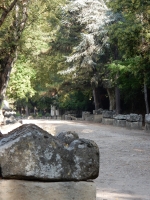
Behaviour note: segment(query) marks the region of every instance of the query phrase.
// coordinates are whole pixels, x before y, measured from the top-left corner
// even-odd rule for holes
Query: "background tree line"
[[[40,109],[49,109],[51,105],[55,105],[60,108],[66,110],[96,110],[100,108],[114,110],[118,113],[128,112],[149,113],[150,69],[150,2],[147,0],[112,0],[108,1],[98,0],[71,0],[67,1],[57,0],[36,1],[30,0],[5,0],[0,3],[0,103],[1,107],[5,95],[15,103],[14,105],[19,108],[27,106],[36,107]]]

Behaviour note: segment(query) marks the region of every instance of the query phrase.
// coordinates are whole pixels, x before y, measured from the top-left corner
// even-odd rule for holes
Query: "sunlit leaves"
[[[10,81],[7,93],[8,93],[8,96],[17,100],[20,99],[26,99],[30,98],[35,94],[35,90],[33,88],[32,82],[35,78],[36,73],[35,72],[30,66],[30,61],[26,60],[25,57],[21,56],[20,57],[18,61],[15,65],[10,78]]]

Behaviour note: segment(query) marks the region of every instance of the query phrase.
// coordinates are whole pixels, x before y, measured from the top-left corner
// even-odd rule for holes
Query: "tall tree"
[[[33,68],[39,63],[45,64],[38,60],[39,54],[42,54],[48,50],[48,44],[50,35],[54,34],[58,23],[57,14],[57,7],[60,7],[62,0],[51,0],[51,2],[48,0],[42,0],[38,1],[28,0],[23,1],[21,0],[15,0],[13,1],[9,0],[5,0],[0,3],[0,70],[0,106],[5,96],[5,95],[9,80],[11,71],[14,64],[16,60],[20,60],[17,62],[27,67],[29,71]],[[16,82],[14,74],[21,74],[16,78],[23,78],[23,71],[20,73],[20,69],[18,66],[22,67],[18,63],[16,69],[18,72],[15,71],[11,77],[12,81],[10,84],[10,88],[13,82],[17,83]],[[20,90],[15,83],[13,87],[15,90],[15,94],[22,94],[19,96],[26,96],[26,90]],[[39,73],[38,69],[36,73],[38,76],[36,77],[37,82],[39,77],[38,73],[42,75],[43,69]],[[29,89],[33,90],[34,89],[28,86],[28,91]],[[18,84],[24,80],[19,80]],[[27,59],[21,59],[25,57]],[[48,61],[46,65],[48,67]],[[22,88],[27,86],[22,86]],[[21,62],[24,61],[25,63]],[[49,33],[52,32],[52,34]]]
[[[146,0],[142,0],[132,1],[122,0],[124,1],[118,0],[114,1],[110,0],[109,2],[109,6],[113,9],[114,12],[117,12],[122,13],[123,19],[124,20],[121,20],[117,23],[112,25],[110,29],[111,36],[110,37],[113,41],[113,43],[117,44],[120,52],[122,56],[123,63],[128,63],[123,61],[128,60],[132,62],[128,62],[129,66],[127,67],[131,69],[130,73],[132,73],[139,79],[138,77],[142,78],[140,80],[142,83],[144,90],[145,103],[146,107],[146,112],[149,113],[149,108],[147,94],[147,88],[149,77],[148,79],[149,73],[150,59],[149,55],[150,51],[150,16],[150,2]],[[129,67],[132,65],[132,68]]]
[[[27,18],[27,9],[29,2],[29,0],[21,1],[17,0],[19,1],[12,1],[10,4],[10,1],[3,1],[1,7],[1,24],[0,31],[1,29],[0,42],[0,108],[2,107],[2,103],[6,93],[6,91],[8,84],[11,71],[12,68],[14,63],[17,58],[17,49],[19,41],[26,24]]]
[[[65,8],[65,10],[71,13],[73,18],[75,18],[77,22],[84,26],[81,32],[81,39],[77,46],[72,50],[72,55],[67,57],[67,62],[69,62],[72,67],[72,70],[76,71],[77,70],[83,71],[87,76],[87,72],[89,72],[91,79],[91,84],[92,84],[95,107],[96,111],[99,107],[99,103],[97,101],[97,87],[102,80],[104,78],[104,74],[105,69],[104,65],[108,62],[109,58],[108,59],[108,54],[104,56],[105,52],[109,52],[105,49],[109,49],[108,36],[106,26],[107,26],[116,20],[118,16],[114,16],[110,9],[108,8],[103,0],[97,0],[93,1],[93,0],[84,1],[72,0]],[[103,74],[103,78],[102,78],[101,74]]]

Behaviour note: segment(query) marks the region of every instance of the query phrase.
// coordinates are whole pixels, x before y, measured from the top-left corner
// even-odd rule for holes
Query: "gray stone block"
[[[145,123],[145,130],[146,132],[150,132],[150,123]]]
[[[113,123],[114,119],[106,118],[102,118],[102,123],[105,125],[113,125]]]
[[[149,124],[150,124],[150,114],[146,114],[145,117],[145,122]]]
[[[94,119],[94,115],[92,114],[88,115],[86,117],[86,114],[84,120],[87,121],[93,121]]]
[[[4,124],[13,124],[17,122],[17,121],[14,116],[10,116],[9,118],[5,117],[4,118]]]
[[[132,113],[128,115],[127,116],[126,120],[130,122],[142,122],[142,115],[134,114]]]
[[[0,138],[0,164],[1,170],[0,174],[3,178],[22,179],[38,180],[49,181],[79,181],[97,178],[99,173],[99,149],[95,142],[90,140],[84,139],[77,139],[75,136],[70,140],[67,138],[68,134],[63,134],[63,139],[62,143],[58,138],[51,135],[39,127],[35,125],[31,124],[25,124],[9,133],[7,136]],[[64,141],[70,141],[67,145]],[[64,139],[65,135],[66,139]]]
[[[90,112],[88,112],[84,111],[83,113],[82,111],[82,119],[85,120],[86,120],[87,117],[90,116]]]
[[[126,120],[127,116],[128,115],[123,115],[120,114],[113,116],[114,119],[119,120]]]
[[[57,116],[57,120],[61,120],[62,119],[61,116]]]
[[[102,111],[103,118],[113,118],[113,115],[115,115],[115,111],[111,111],[106,110]]]
[[[0,200],[96,200],[96,187],[95,183],[91,182],[42,182],[14,180],[0,180]]]
[[[113,121],[113,125],[119,127],[126,127],[126,120],[122,120],[114,119]]]
[[[93,110],[93,114],[97,114],[98,115],[102,114],[103,110],[104,109],[99,108],[101,109],[95,110]]]
[[[142,128],[142,122],[134,122],[126,121],[126,128],[131,129],[136,129],[141,130]]]
[[[100,114],[94,114],[93,117],[93,121],[99,123],[103,122],[102,121],[102,115]]]
[[[65,120],[71,120],[71,116],[67,115],[65,115]]]

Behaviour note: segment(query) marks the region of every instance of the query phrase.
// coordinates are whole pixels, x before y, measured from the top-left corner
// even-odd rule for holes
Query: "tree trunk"
[[[8,14],[15,6],[16,10],[15,17],[13,22],[13,26],[11,23],[10,27],[8,27],[9,32],[11,33],[8,37],[7,42],[9,46],[10,42],[11,44],[10,46],[5,48],[1,53],[4,56],[0,58],[0,110],[2,107],[3,101],[5,97],[6,91],[8,84],[10,76],[11,70],[15,61],[17,57],[17,46],[20,39],[22,33],[25,27],[26,22],[28,17],[27,13],[27,9],[29,1],[30,0],[18,1],[14,0],[7,11],[8,12],[7,14],[5,10],[4,12],[0,17],[0,26],[1,26],[7,17]],[[12,43],[12,41],[13,42],[13,46]]]
[[[5,6],[1,6],[1,10],[3,10],[0,16],[0,28],[2,25],[5,21],[7,17],[12,10],[15,6],[15,5],[17,2],[17,0],[13,0],[13,1],[6,9]]]
[[[95,110],[98,110],[99,109],[99,105],[97,92],[97,88],[95,86],[93,89],[93,96],[94,100]]]
[[[0,61],[1,66],[0,77],[0,109],[2,109],[3,101],[5,97],[6,91],[8,84],[9,80],[12,67],[15,60],[15,58],[9,57],[7,58],[6,58]]]
[[[107,88],[107,92],[109,97],[109,110],[115,110],[115,92],[114,88]]]
[[[118,87],[116,85],[115,90],[116,104],[116,114],[120,114],[120,109],[121,111],[120,106],[120,91]]]
[[[148,99],[147,90],[147,86],[145,82],[144,83],[144,96],[146,109],[146,114],[149,114],[149,108]]]
[[[54,106],[54,119],[56,119],[56,106]]]
[[[28,105],[25,106],[25,110],[26,114],[25,112],[27,118],[29,115],[29,110]]]

